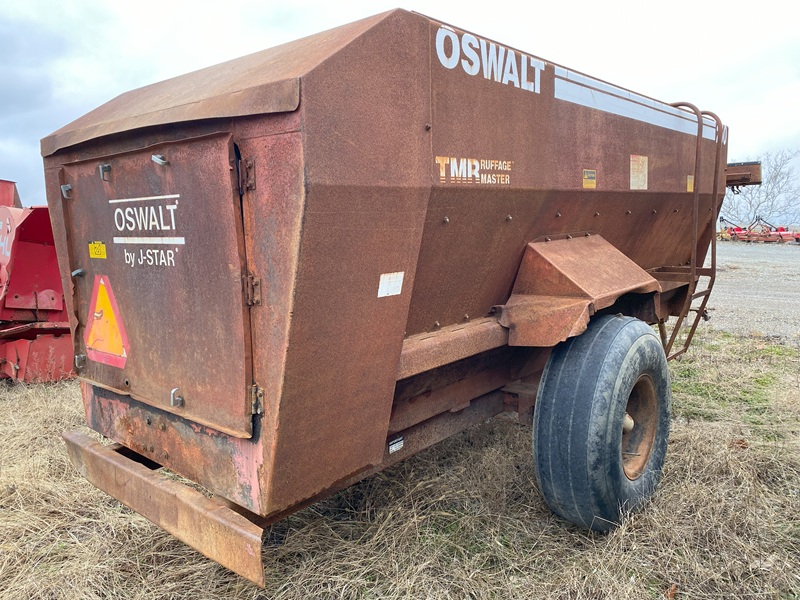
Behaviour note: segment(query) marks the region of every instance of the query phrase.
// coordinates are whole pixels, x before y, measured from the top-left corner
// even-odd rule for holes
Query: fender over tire
[[[556,514],[574,523],[598,531],[607,531],[617,525],[623,511],[636,509],[651,496],[660,480],[668,441],[671,397],[668,367],[662,344],[651,327],[636,318],[607,315],[592,320],[587,331],[556,346],[543,373],[534,409],[533,450],[536,475],[545,501]]]

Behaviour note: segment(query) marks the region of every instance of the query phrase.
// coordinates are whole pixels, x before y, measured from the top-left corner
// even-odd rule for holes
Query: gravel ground
[[[737,334],[762,336],[794,346],[800,347],[800,244],[794,243],[777,244],[734,242],[719,242],[718,247],[718,275],[709,303],[710,323],[699,325]]]

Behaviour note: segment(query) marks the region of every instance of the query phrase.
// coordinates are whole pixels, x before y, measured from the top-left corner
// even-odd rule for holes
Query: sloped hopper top
[[[300,104],[300,78],[375,25],[396,11],[390,11],[363,20],[233,60],[124,93],[41,140],[41,155],[46,158],[60,150],[95,138],[146,127],[211,118],[222,118],[295,111]]]

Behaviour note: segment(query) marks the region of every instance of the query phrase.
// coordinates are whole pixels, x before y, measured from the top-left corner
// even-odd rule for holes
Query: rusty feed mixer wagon
[[[556,513],[583,526],[605,531],[618,521],[621,507],[637,507],[659,481],[668,435],[670,393],[666,359],[684,351],[706,304],[715,267],[703,268],[725,182],[726,131],[717,118],[688,104],[666,105],[414,13],[397,10],[122,95],[42,140],[48,196],[77,354],[88,425],[117,443],[105,446],[80,433],[65,434],[72,461],[88,480],[211,558],[263,586],[261,534],[266,525],[489,417],[508,411],[533,424],[533,462],[544,498]],[[160,472],[161,465],[204,486],[210,497]]]

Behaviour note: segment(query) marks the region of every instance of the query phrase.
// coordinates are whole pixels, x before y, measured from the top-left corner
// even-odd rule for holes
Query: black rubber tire
[[[671,394],[668,367],[662,344],[652,329],[642,321],[629,317],[607,315],[591,320],[587,331],[558,345],[553,351],[541,379],[534,411],[533,440],[535,470],[541,492],[553,512],[567,520],[596,531],[608,531],[618,524],[623,511],[636,509],[651,496],[661,478],[669,432]],[[636,412],[635,425],[623,442],[623,422],[627,409]],[[627,452],[623,458],[623,443],[627,449],[638,449],[639,453]]]

